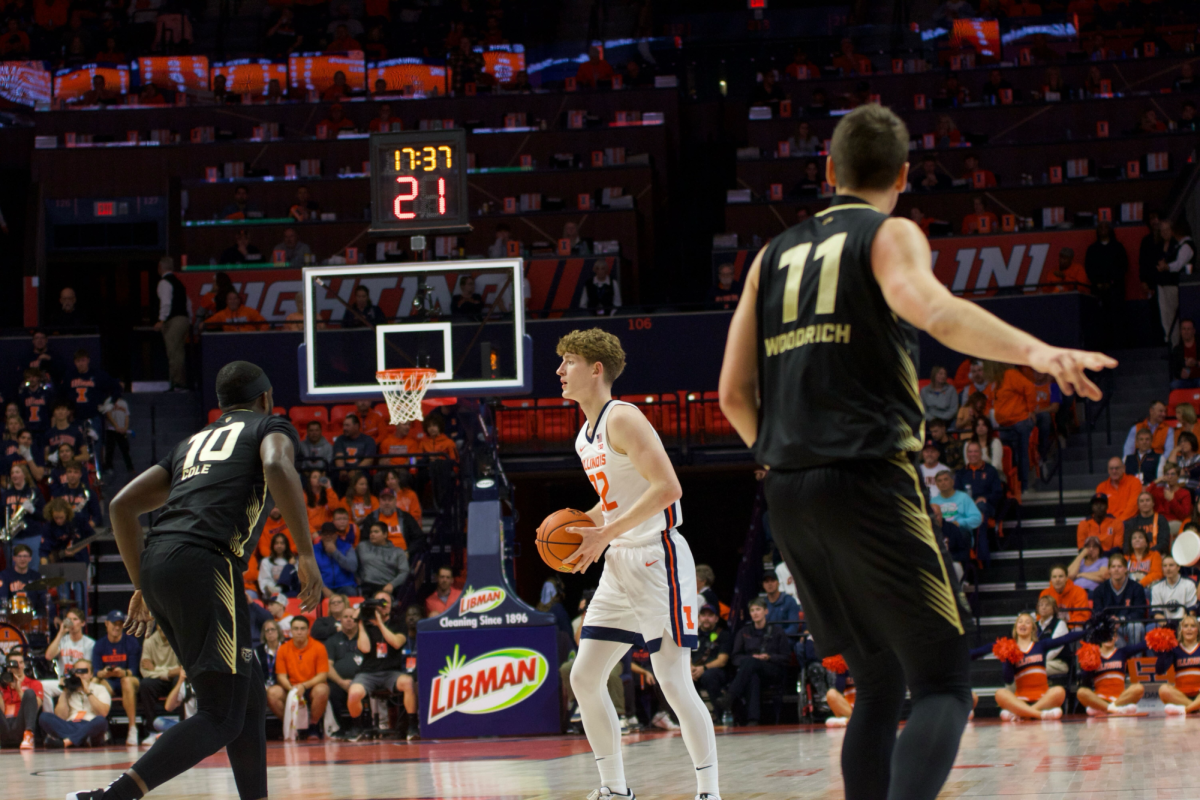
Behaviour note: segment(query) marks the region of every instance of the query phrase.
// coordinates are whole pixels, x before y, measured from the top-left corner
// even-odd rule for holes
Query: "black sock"
[[[127,774],[122,774],[118,780],[108,787],[103,796],[103,800],[140,800],[143,796],[141,791],[136,782]]]

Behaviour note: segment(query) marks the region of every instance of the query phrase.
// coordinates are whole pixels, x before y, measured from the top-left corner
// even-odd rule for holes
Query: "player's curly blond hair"
[[[559,356],[569,353],[582,357],[590,363],[600,362],[604,369],[604,379],[610,387],[625,368],[625,353],[617,336],[597,328],[585,330],[575,330],[562,337],[557,344],[556,351]]]

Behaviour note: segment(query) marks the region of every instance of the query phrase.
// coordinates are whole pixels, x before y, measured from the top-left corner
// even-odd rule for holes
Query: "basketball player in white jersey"
[[[576,449],[600,501],[587,512],[597,527],[566,529],[584,537],[580,547],[565,561],[583,573],[604,554],[605,562],[599,586],[588,608],[571,677],[586,734],[600,770],[601,786],[587,797],[592,800],[634,796],[625,779],[618,719],[605,687],[608,674],[633,644],[646,644],[656,679],[679,720],[682,735],[697,772],[697,800],[719,800],[716,745],[712,721],[690,678],[690,651],[697,646],[698,605],[694,562],[688,545],[676,529],[682,521],[679,483],[658,435],[638,407],[612,399],[611,385],[624,368],[625,354],[617,337],[596,328],[567,334],[557,343],[563,397],[578,403],[587,420],[576,439]]]

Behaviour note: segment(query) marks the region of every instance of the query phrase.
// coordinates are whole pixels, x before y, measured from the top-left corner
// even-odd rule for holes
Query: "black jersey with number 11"
[[[839,194],[829,208],[771,240],[761,261],[757,300],[759,385],[761,401],[756,456],[759,463],[780,469],[803,469],[848,459],[893,458],[900,452],[920,450],[923,433],[923,408],[919,397],[916,367],[918,341],[915,328],[899,319],[889,308],[871,269],[871,253],[874,237],[887,216],[858,198]]]
[[[260,454],[261,443],[269,433],[281,433],[292,439],[294,447],[298,447],[298,434],[288,419],[244,410],[235,410],[223,414],[195,435],[177,444],[170,454],[158,464],[171,475],[171,488],[168,500],[151,528],[150,540],[185,541],[216,549],[235,557],[240,571],[247,569],[246,555],[253,536],[261,530],[260,519],[267,497],[264,468]]]

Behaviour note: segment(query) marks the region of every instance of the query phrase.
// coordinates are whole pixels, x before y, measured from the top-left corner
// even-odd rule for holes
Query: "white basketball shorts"
[[[606,551],[604,568],[598,588],[586,610],[581,638],[621,642],[645,647],[652,653],[659,651],[664,636],[684,648],[695,649],[697,645],[698,599],[695,578],[695,564],[687,542],[675,529],[661,534],[659,541],[640,546],[621,546],[618,540]]]

